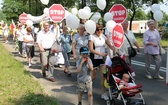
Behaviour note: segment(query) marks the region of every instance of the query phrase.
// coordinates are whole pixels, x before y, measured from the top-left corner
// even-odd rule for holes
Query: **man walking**
[[[44,29],[40,31],[37,35],[37,44],[40,50],[41,55],[41,59],[42,63],[41,65],[42,73],[43,77],[46,77],[46,65],[49,64],[48,68],[47,66],[48,71],[48,75],[47,77],[50,81],[55,82],[55,78],[53,77],[54,65],[50,62],[48,61],[50,61],[49,57],[50,59],[51,48],[56,39],[54,34],[53,32],[49,30],[49,24],[48,22],[44,22],[43,25]]]

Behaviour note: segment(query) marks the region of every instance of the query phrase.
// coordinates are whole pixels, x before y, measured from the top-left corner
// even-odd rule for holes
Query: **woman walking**
[[[64,58],[65,64],[64,73],[68,74],[68,76],[71,76],[71,73],[69,69],[70,63],[69,61],[71,52],[71,36],[72,35],[68,34],[68,28],[66,25],[63,29],[63,34],[61,34],[58,40],[60,41],[62,48],[62,53]]]
[[[31,60],[34,55],[34,41],[33,37],[31,33],[32,33],[32,29],[29,27],[25,30],[27,30],[27,34],[25,34],[23,40],[24,38],[24,42],[26,46],[24,47],[26,47],[26,51],[28,62],[28,66],[31,67],[32,66],[31,61]]]

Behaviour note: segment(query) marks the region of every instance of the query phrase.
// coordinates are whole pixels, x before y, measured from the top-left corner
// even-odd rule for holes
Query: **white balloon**
[[[101,17],[101,14],[98,12],[92,13],[92,15],[93,15],[90,20],[93,20],[96,24]]]
[[[68,17],[67,15],[66,22],[67,26],[72,29],[77,29],[79,25],[79,19],[74,15],[69,15]]]
[[[65,18],[70,15],[72,15],[69,11],[65,10]]]
[[[79,18],[84,19],[90,19],[88,18],[92,15],[91,14],[88,10],[84,9],[82,9],[82,17]]]
[[[106,6],[106,0],[97,0],[97,2],[96,3],[98,8],[102,10],[104,10]]]
[[[78,12],[78,14],[79,18],[84,19],[88,19],[91,15],[91,14],[88,10],[84,9],[80,9]]]
[[[113,17],[112,13],[108,12],[106,14],[105,12],[104,19],[107,23],[108,21],[113,19]]]
[[[154,13],[156,11],[160,11],[160,7],[159,4],[153,4],[151,7],[152,12]]]
[[[43,14],[44,15],[38,16],[32,16],[31,19],[33,22],[39,22],[47,16]]]
[[[153,17],[154,15],[154,19],[158,21],[161,21],[163,17],[163,13],[160,11],[155,11]]]
[[[96,24],[93,20],[89,20],[85,22],[85,26],[86,32],[88,32],[90,34],[94,34],[96,29]]]
[[[50,0],[40,0],[42,4],[47,5],[48,5],[49,1]]]
[[[32,15],[31,14],[27,14],[27,17],[30,21],[32,17]]]
[[[82,9],[88,10],[90,13],[91,11],[90,7],[86,6]]]
[[[82,20],[83,14],[82,13],[83,9],[79,9],[78,14],[79,18],[81,18]]]
[[[71,14],[77,15],[78,11],[77,8],[72,8],[71,12],[73,13]]]
[[[106,23],[106,27],[109,32],[112,33],[113,30],[116,25],[116,22],[112,20],[110,20]]]
[[[49,8],[45,8],[43,11],[44,15],[49,16]]]
[[[33,26],[33,22],[31,20],[27,20],[26,23],[27,26],[32,27]]]

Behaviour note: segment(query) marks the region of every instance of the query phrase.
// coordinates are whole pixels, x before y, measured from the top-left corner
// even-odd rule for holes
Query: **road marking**
[[[140,66],[145,67],[145,63],[133,60],[131,60],[131,64],[132,64]],[[166,72],[166,68],[164,67],[160,67],[160,71]],[[150,67],[151,69],[155,69],[155,65],[152,65],[151,63]]]

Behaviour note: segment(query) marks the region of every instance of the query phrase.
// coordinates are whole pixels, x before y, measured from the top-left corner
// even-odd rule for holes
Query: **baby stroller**
[[[130,77],[129,82],[136,84],[135,83],[133,77],[131,74],[130,70],[130,66],[120,57],[118,56],[111,58],[112,63],[111,67],[107,67],[107,71],[106,78],[108,86],[107,89],[108,87],[109,96],[109,100],[106,101],[106,104],[109,105],[145,105],[145,102],[141,93],[142,90],[140,89],[142,86],[143,85],[139,84],[135,86],[122,88],[122,90],[119,86],[119,84],[124,73],[127,73]],[[138,91],[134,92],[128,92],[132,89],[138,89]],[[122,101],[123,104],[117,104],[116,100],[117,101]],[[135,96],[136,96],[136,99],[132,98]]]

